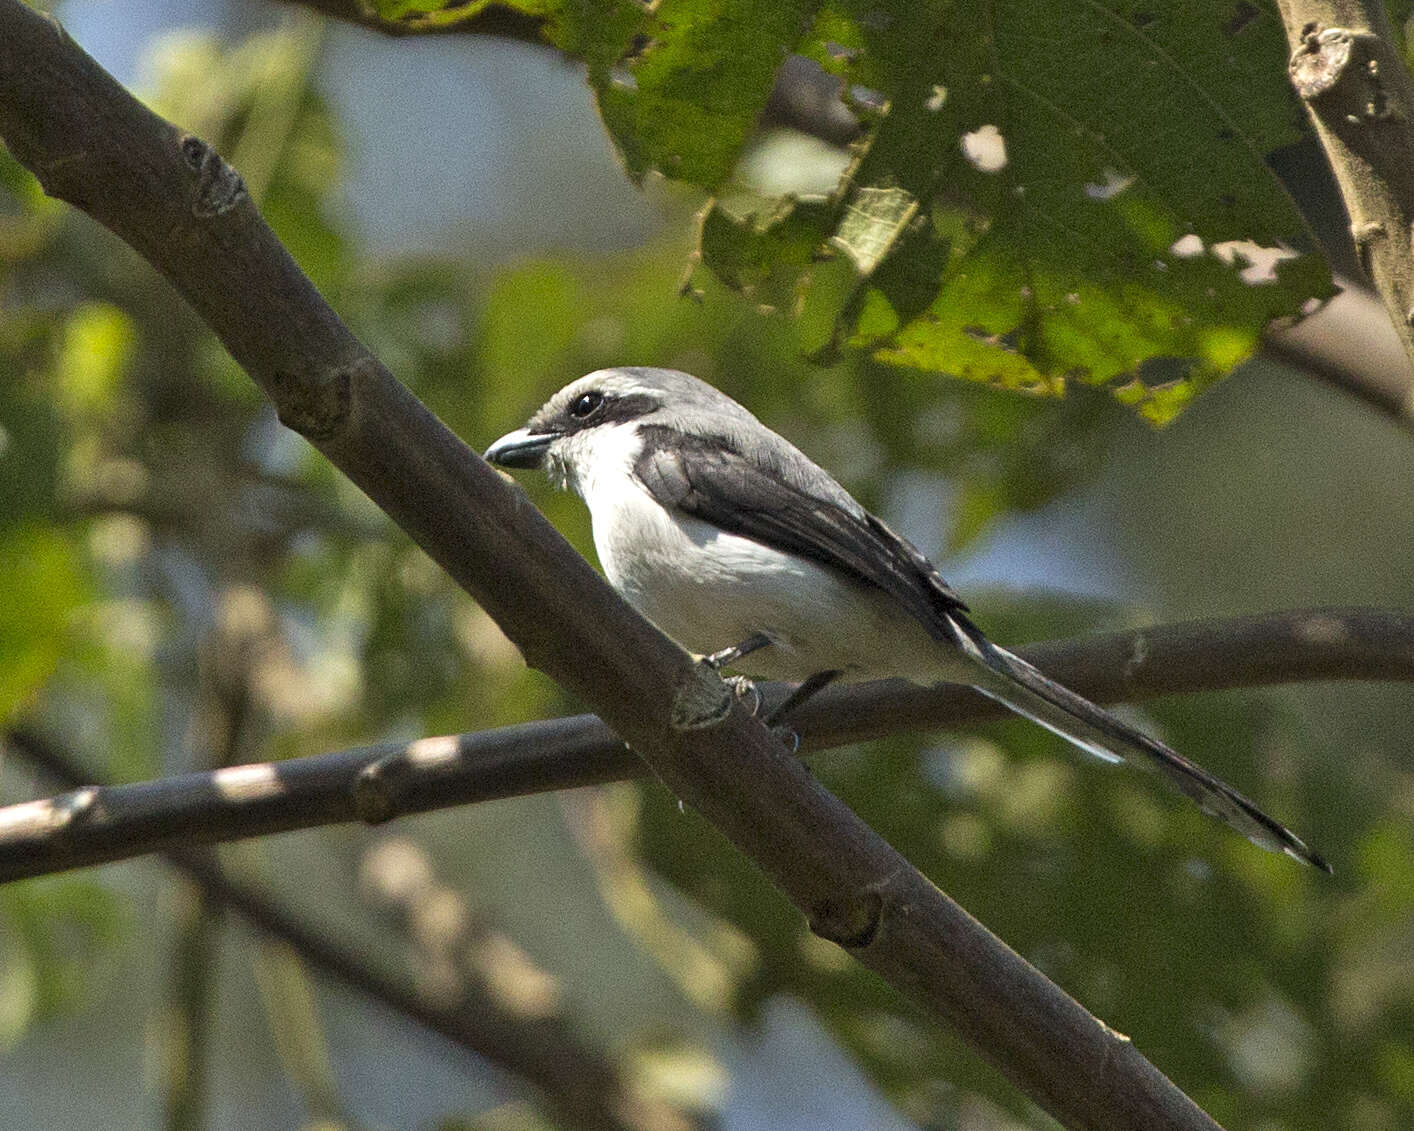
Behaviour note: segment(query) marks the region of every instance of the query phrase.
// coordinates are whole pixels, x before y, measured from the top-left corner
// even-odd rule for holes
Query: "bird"
[[[631,606],[688,651],[756,678],[799,682],[791,707],[832,681],[902,677],[916,684],[963,683],[1107,762],[1127,762],[1155,772],[1205,811],[1262,847],[1330,873],[1323,856],[1233,788],[1188,759],[1065,687],[983,635],[964,603],[923,553],[857,502],[832,476],[725,393],[687,373],[664,368],[627,366],[597,370],[562,387],[521,428],[499,438],[484,452],[486,461],[509,469],[537,469],[582,498],[589,509],[595,548],[607,581]]]

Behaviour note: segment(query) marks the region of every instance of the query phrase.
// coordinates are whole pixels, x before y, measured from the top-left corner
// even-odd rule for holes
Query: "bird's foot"
[[[746,676],[726,676],[723,680],[736,698],[748,704],[747,709],[751,717],[757,717],[763,705],[763,697],[755,682]]]

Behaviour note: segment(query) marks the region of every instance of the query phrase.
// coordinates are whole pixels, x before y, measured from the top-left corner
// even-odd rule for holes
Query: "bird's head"
[[[584,493],[589,475],[631,465],[640,447],[639,429],[648,424],[688,431],[701,424],[748,414],[734,401],[698,379],[679,371],[644,367],[623,367],[595,371],[558,390],[530,419],[526,426],[497,439],[484,453],[486,461],[508,468],[534,468],[543,470],[560,485]]]

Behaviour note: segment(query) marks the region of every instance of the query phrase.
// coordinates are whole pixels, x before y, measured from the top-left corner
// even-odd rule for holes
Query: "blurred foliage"
[[[129,922],[125,910],[111,892],[91,880],[69,877],[59,877],[0,889],[0,1052],[18,1040],[31,1023],[81,1003],[94,952],[112,943]]]
[[[1162,415],[1249,347],[1257,311],[1298,301],[1298,281],[1243,289],[1213,256],[1170,257],[1165,243],[1191,223],[1207,240],[1290,231],[1264,172],[1241,155],[1281,144],[1290,125],[1255,74],[1237,138],[1191,177],[1181,155],[1214,130],[1214,105],[1160,139],[1145,129],[1057,154],[1067,134],[1014,116],[1043,87],[1005,77],[1037,62],[1019,42],[986,85],[967,13],[954,14],[960,73],[928,120],[947,130],[948,195],[921,183],[893,118],[856,96],[875,138],[839,199],[783,208],[774,227],[732,228],[725,196],[703,220],[715,268],[756,289],[753,306],[707,275],[678,298],[695,197],[670,189],[663,204],[672,234],[652,245],[597,258],[568,253],[478,273],[475,248],[370,261],[343,231],[336,193],[343,159],[339,126],[309,80],[322,43],[319,25],[297,21],[226,49],[207,36],[180,36],[159,47],[152,104],[235,159],[275,229],[359,336],[475,448],[511,428],[572,375],[627,361],[687,368],[740,398],[885,513],[939,483],[947,500],[923,515],[950,549],[1085,482],[1128,421],[1107,396],[1081,388],[1062,401],[1022,397],[846,350],[828,367],[804,360],[836,337],[843,308],[880,351],[927,350],[930,302],[955,303],[965,362],[1050,386],[1088,350],[1092,375],[1202,341],[1207,361],[1143,404]],[[26,173],[2,158],[0,186],[0,720],[30,719],[64,737],[112,778],[149,776],[203,766],[211,755],[192,742],[208,643],[238,622],[252,709],[237,756],[254,760],[520,721],[574,708],[420,552],[275,416],[209,334],[133,254],[84,219],[44,200]],[[1412,1122],[1414,781],[1397,767],[1364,788],[1266,696],[1243,693],[1153,711],[1162,732],[1351,865],[1331,884],[1254,849],[1166,796],[1157,783],[1085,762],[1027,724],[999,724],[973,736],[905,737],[821,757],[816,772],[924,871],[1148,1053],[1218,1117],[1239,1126],[1400,1128]],[[495,893],[568,937],[517,940],[560,976],[590,965],[591,903],[629,935],[596,934],[638,960],[638,948],[683,985],[678,1008],[642,1021],[623,1002],[641,987],[605,984],[601,1043],[637,1054],[694,1045],[715,1024],[738,1025],[775,992],[800,995],[905,1115],[926,1126],[995,1126],[966,1116],[979,1101],[1045,1126],[977,1057],[922,1021],[839,951],[819,942],[752,868],[654,785],[611,792],[598,810],[562,806],[584,869],[546,877],[543,851],[565,832],[537,824],[560,807],[485,808],[422,821],[464,854],[467,889]],[[632,128],[641,168],[675,148],[693,157],[680,176],[716,186],[746,139],[785,40],[902,105],[940,77],[910,67],[903,21],[874,28],[849,9],[779,8],[763,26],[738,6],[665,3],[648,11],[630,3],[593,27],[557,24],[559,41],[586,55],[621,144]],[[21,1041],[48,1010],[76,1006],[129,918],[112,887],[61,880],[0,890],[0,1042]],[[1108,606],[1000,599],[974,601],[1000,640],[1062,635],[1137,616]],[[1144,30],[1122,20],[1092,69],[1089,122],[1106,100],[1137,104],[1108,66],[1148,67],[1180,19],[1157,9]],[[270,867],[323,898],[352,868],[356,834],[323,830],[300,866]],[[1005,338],[1023,267],[1042,306],[1084,275],[1087,326],[1044,310],[1016,341],[982,342],[968,328]],[[904,259],[884,258],[859,273],[863,200],[898,231],[873,246],[907,244],[939,272],[922,287]],[[1000,176],[961,165],[955,133],[990,122],[1005,132],[1009,164]],[[588,553],[587,518],[578,502],[528,479],[534,499]],[[734,68],[679,73],[707,51],[742,62],[754,85],[715,93]],[[1077,187],[1112,170],[1141,179],[1110,201],[1088,201]],[[540,1117],[515,1104],[446,1126],[531,1126]],[[1244,61],[1273,35],[1265,8],[1238,30]],[[854,252],[816,263],[833,214]],[[1101,248],[1121,248],[1131,284],[1111,289]],[[930,231],[897,225],[912,192]],[[1213,60],[1203,39],[1164,58]],[[633,59],[619,58],[647,20],[653,28]],[[1191,324],[1159,317],[1197,297]],[[1232,206],[1202,188],[1241,185]],[[713,118],[689,110],[710,87]],[[296,1001],[312,1041],[320,1018]],[[1026,171],[1060,156],[1049,180]]]
[[[697,255],[719,279],[807,325],[800,347],[818,358],[834,358],[847,345],[893,363],[1031,392],[1060,393],[1069,381],[1103,386],[1151,421],[1164,422],[1254,351],[1263,327],[1330,293],[1328,273],[1299,214],[1263,158],[1303,137],[1304,117],[1277,62],[1287,57],[1286,37],[1275,9],[1214,0],[1155,5],[1121,0],[1082,6],[1012,2],[969,8],[948,3],[670,0],[650,5],[525,0],[508,6],[543,21],[545,38],[587,65],[603,119],[635,179],[651,171],[720,194],[704,211]],[[783,59],[795,52],[839,78],[841,96],[862,127],[848,167],[824,193],[765,197],[732,179],[772,91]],[[374,8],[385,19],[440,27],[483,15],[485,3],[386,0]]]

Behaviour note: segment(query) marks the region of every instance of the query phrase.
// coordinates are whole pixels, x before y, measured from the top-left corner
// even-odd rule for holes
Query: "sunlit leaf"
[[[103,302],[86,302],[78,306],[70,316],[65,328],[54,370],[62,404],[70,415],[98,414],[110,411],[116,393],[132,359],[136,344],[135,330],[128,315],[116,306]]]
[[[87,594],[72,544],[58,531],[34,526],[19,526],[0,533],[0,674],[0,722],[12,716],[49,677],[68,644],[73,612]]]
[[[31,1020],[78,1004],[92,970],[106,948],[119,939],[129,917],[116,894],[88,878],[60,877],[9,885],[0,890],[0,954],[6,955],[4,967],[8,973],[13,962],[23,968],[0,992],[0,997],[11,996],[7,1006],[14,1011],[8,1019],[0,1017],[0,1036],[11,1024],[19,1026]]]
[[[0,917],[0,1051],[6,1050],[22,1037],[34,1015],[39,995],[38,976],[32,957],[15,932]]]

